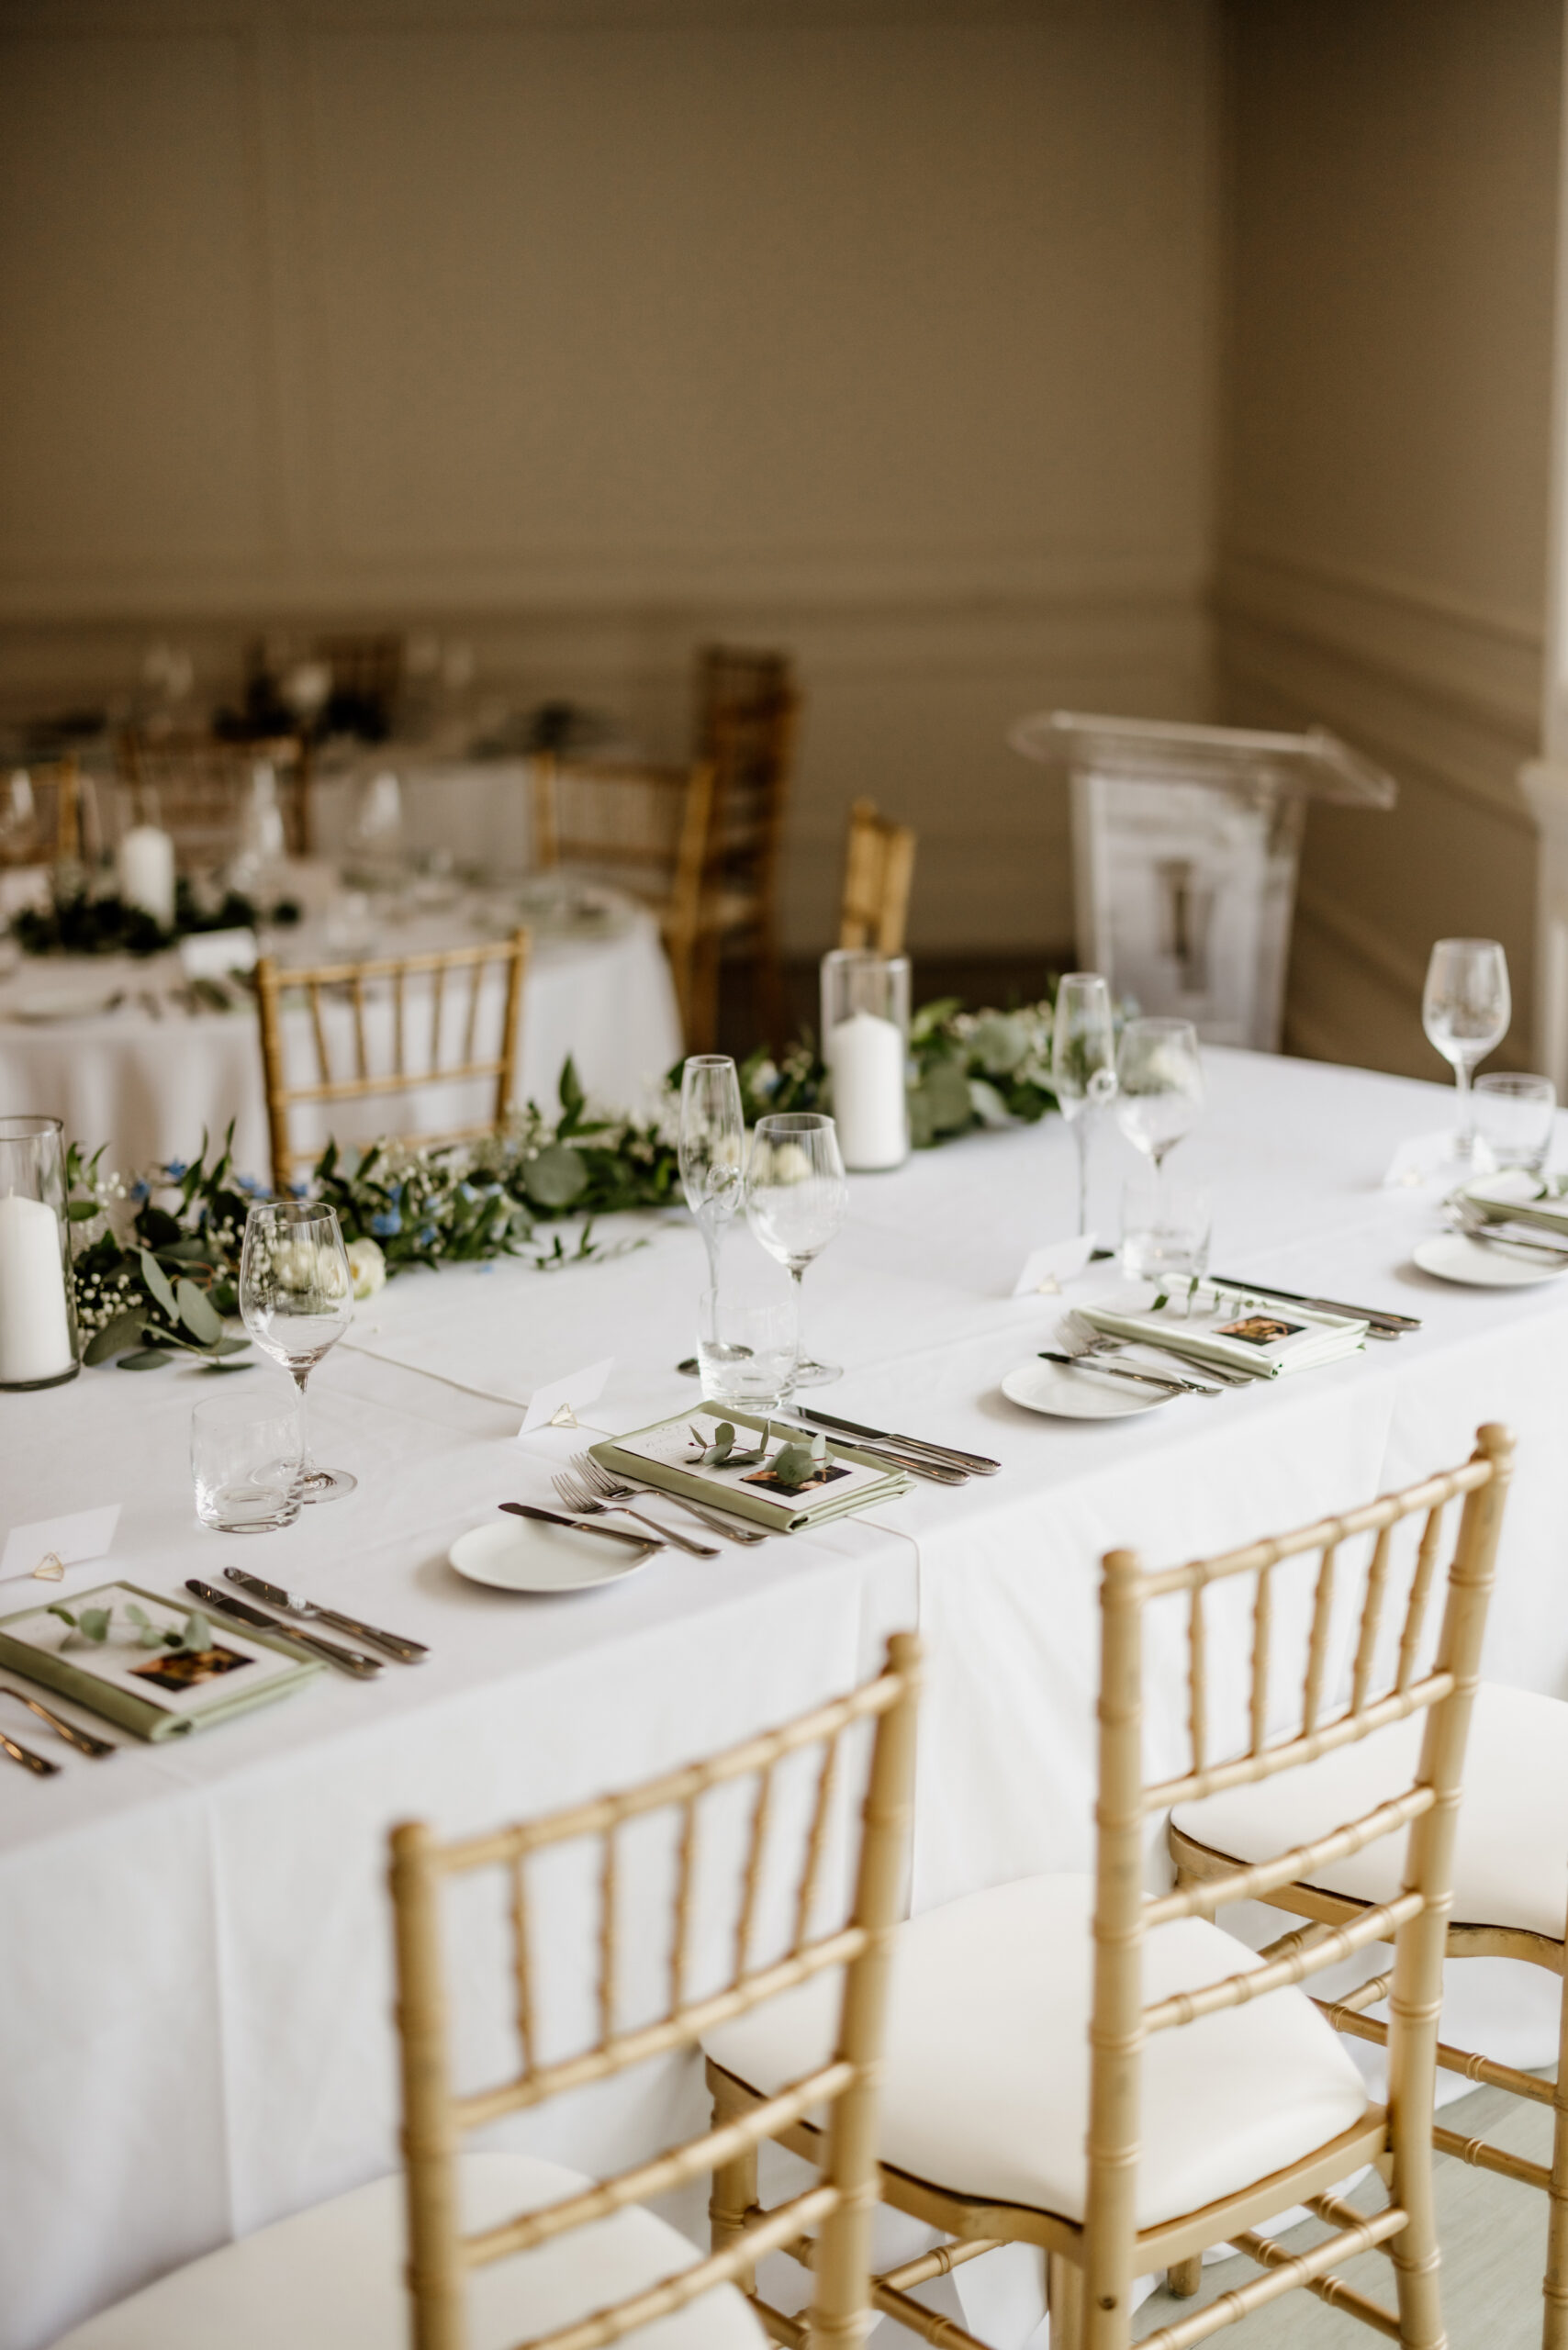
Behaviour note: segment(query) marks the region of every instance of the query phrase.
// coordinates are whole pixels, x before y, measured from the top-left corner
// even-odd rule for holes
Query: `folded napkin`
[[[910,1480],[850,1444],[828,1442],[824,1467],[813,1482],[791,1493],[772,1480],[770,1465],[786,1445],[811,1446],[817,1432],[704,1401],[689,1412],[618,1438],[604,1440],[590,1447],[591,1455],[614,1475],[713,1505],[779,1531],[794,1532],[898,1498],[909,1490]],[[727,1422],[736,1432],[735,1450],[752,1454],[765,1438],[766,1459],[704,1464],[698,1456],[713,1446],[719,1427]]]
[[[121,1581],[0,1618],[0,1663],[148,1740],[158,1741],[208,1726],[287,1694],[325,1669],[279,1637],[231,1629],[226,1619],[211,1621],[212,1646],[196,1653],[140,1643],[143,1631],[181,1633],[197,1609]],[[80,1624],[90,1611],[107,1610],[110,1617],[106,1639],[96,1642],[79,1634],[50,1607],[64,1605]]]
[[[1489,1219],[1532,1225],[1558,1234],[1568,1233],[1568,1193],[1557,1188],[1564,1178],[1535,1176],[1524,1169],[1509,1169],[1476,1179],[1462,1186],[1458,1196],[1482,1208]]]
[[[1152,1343],[1200,1363],[1211,1362],[1268,1379],[1325,1364],[1361,1348],[1368,1330],[1366,1322],[1280,1302],[1254,1292],[1202,1283],[1187,1297],[1185,1287],[1164,1294],[1148,1283],[1095,1304],[1083,1304],[1076,1309],[1081,1318],[1104,1333],[1136,1342]]]

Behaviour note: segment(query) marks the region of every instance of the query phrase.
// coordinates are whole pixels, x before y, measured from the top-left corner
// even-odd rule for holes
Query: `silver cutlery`
[[[28,1708],[34,1715],[53,1729],[63,1740],[89,1757],[99,1760],[119,1751],[114,1742],[99,1738],[70,1722],[33,1697],[7,1684],[0,1684],[0,1696],[8,1696]]]
[[[879,1466],[950,1487],[966,1485],[969,1472],[931,1458],[891,1449],[890,1444],[879,1445],[857,1438],[853,1449]],[[790,1433],[808,1438],[817,1432],[807,1428],[794,1428]],[[789,1423],[774,1422],[775,1426],[789,1427]]]
[[[1211,1274],[1210,1285],[1300,1306],[1312,1310],[1367,1321],[1370,1335],[1380,1339],[1394,1338],[1406,1333],[1418,1331],[1423,1326],[1419,1319],[1380,1309],[1373,1309],[1313,1295],[1293,1292],[1271,1283],[1248,1283]]]
[[[50,1761],[4,1733],[0,1733],[0,1751],[15,1762],[37,1775],[55,1775],[61,1768],[59,1764]]]
[[[380,1673],[384,1660],[345,1648],[293,1626],[197,1579],[186,1579],[185,1589],[241,1624],[267,1631],[324,1660],[352,1676],[364,1681]]]
[[[987,1475],[998,1472],[1002,1464],[993,1459],[899,1434],[880,1431],[823,1412],[813,1407],[797,1406],[800,1416],[826,1427],[925,1457],[969,1473]]]
[[[767,1530],[726,1517],[686,1497],[645,1483],[639,1484],[611,1473],[588,1451],[573,1456],[569,1466],[584,1485],[598,1498],[612,1501],[643,1496],[658,1496],[669,1501],[711,1530],[742,1545],[752,1546],[769,1539]]]
[[[1072,1355],[1058,1351],[1039,1350],[1038,1358],[1061,1366],[1137,1384],[1157,1387],[1168,1394],[1184,1393],[1200,1393],[1214,1397],[1220,1391],[1197,1387],[1171,1375],[1137,1371],[1092,1355]]]
[[[646,1536],[633,1536],[622,1530],[582,1522],[578,1516],[569,1516],[537,1506],[515,1503],[503,1503],[498,1505],[505,1513],[631,1545],[645,1551],[664,1548],[664,1538],[655,1540]]]
[[[225,1576],[251,1596],[288,1612],[320,1623],[385,1649],[395,1659],[409,1665],[423,1661],[429,1652],[427,1646],[386,1631],[277,1586],[237,1568],[225,1568]]]
[[[599,1499],[589,1489],[565,1474],[555,1474],[552,1480],[554,1490],[569,1509],[590,1516],[617,1513],[630,1516],[689,1555],[711,1559],[722,1554],[711,1545],[705,1545],[663,1526],[645,1515],[621,1503]]]
[[[1568,1244],[1557,1243],[1520,1231],[1502,1219],[1484,1215],[1479,1211],[1461,1203],[1453,1211],[1458,1228],[1467,1237],[1479,1241],[1513,1249],[1551,1256],[1560,1262],[1568,1262]]]
[[[1074,1310],[1067,1313],[1053,1333],[1060,1348],[1075,1357],[1094,1354],[1115,1360],[1126,1359],[1130,1342],[1101,1330]],[[1169,1359],[1180,1367],[1177,1375],[1203,1393],[1215,1393],[1216,1388],[1247,1386],[1252,1383],[1249,1374],[1228,1367],[1195,1366],[1176,1348],[1141,1338],[1137,1343],[1149,1352]],[[1126,1367],[1137,1369],[1141,1366],[1133,1360]]]

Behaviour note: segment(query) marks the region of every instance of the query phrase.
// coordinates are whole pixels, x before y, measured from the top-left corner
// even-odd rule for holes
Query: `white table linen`
[[[417,1813],[448,1834],[538,1810],[718,1746],[870,1671],[889,1628],[918,1620],[933,1651],[920,1753],[912,1898],[915,1909],[1038,1869],[1083,1868],[1090,1859],[1099,1555],[1123,1542],[1164,1563],[1334,1510],[1466,1455],[1479,1421],[1506,1419],[1521,1439],[1485,1663],[1492,1679],[1568,1693],[1568,1448],[1560,1440],[1568,1350],[1568,1286],[1506,1292],[1447,1289],[1409,1266],[1411,1243],[1435,1222],[1435,1195],[1379,1187],[1399,1137],[1442,1122],[1441,1090],[1359,1072],[1212,1051],[1207,1120],[1182,1147],[1183,1175],[1213,1182],[1222,1270],[1420,1314],[1422,1333],[1298,1379],[1101,1424],[1036,1418],[1001,1397],[1000,1378],[1048,1340],[1058,1301],[1010,1296],[1027,1249],[1070,1225],[1073,1147],[1062,1125],[949,1145],[895,1173],[851,1179],[851,1221],[805,1284],[812,1348],[852,1368],[823,1407],[999,1456],[1003,1473],[956,1492],[924,1484],[876,1516],[706,1561],[669,1553],[627,1582],[577,1599],[525,1600],[462,1584],[442,1563],[449,1541],[505,1497],[549,1498],[548,1471],[586,1438],[547,1429],[518,1445],[519,1404],[539,1379],[615,1355],[595,1425],[623,1433],[694,1397],[671,1366],[688,1348],[701,1271],[699,1239],[683,1219],[627,1220],[651,1245],[550,1279],[504,1266],[409,1276],[370,1303],[312,1383],[319,1455],[355,1470],[359,1492],[278,1535],[224,1544],[194,1525],[184,1448],[196,1374],[96,1372],[52,1393],[0,1398],[7,1523],[120,1498],[126,1505],[111,1569],[166,1590],[233,1561],[431,1643],[431,1662],[363,1687],[330,1674],[295,1700],[174,1749],[135,1750],[44,1784],[10,1770],[0,1778],[1,2350],[36,2350],[67,2324],[176,2261],[371,2176],[392,2163],[395,2092],[383,1844],[391,1820]],[[662,2069],[637,2098],[577,2098],[531,2119],[511,2142],[588,2169],[636,2155],[700,2098],[698,2067]],[[1473,1962],[1497,2054],[1547,2062],[1520,1970]],[[1150,1765],[1183,1759],[1174,1628],[1152,1628]],[[1121,1143],[1104,1141],[1095,1195],[1111,1196]],[[1210,1672],[1236,1658],[1222,1614]],[[12,1606],[45,1587],[0,1586]],[[105,1570],[73,1569],[66,1595]]]
[[[204,1130],[217,1138],[234,1119],[236,1166],[263,1177],[270,1164],[256,1017],[249,1008],[191,1016],[161,992],[183,978],[176,955],[140,961],[124,957],[29,957],[0,988],[0,1102],[6,1109],[61,1116],[67,1134],[91,1148],[108,1142],[107,1163],[128,1171],[196,1154]],[[635,1107],[680,1053],[680,1030],[673,987],[654,917],[630,909],[621,928],[602,937],[536,939],[525,980],[518,1097],[554,1105],[562,1064],[570,1052],[591,1095],[613,1106]],[[436,1133],[489,1115],[487,1094],[454,1106],[447,1089],[378,1098],[364,1137],[382,1126]],[[11,1014],[31,996],[97,988],[127,997],[114,1012],[30,1024]],[[375,951],[392,955],[474,943],[475,934],[448,923],[419,923],[387,934]],[[300,1016],[303,1074],[313,1076],[308,1026]],[[297,961],[297,934],[279,933],[284,958]],[[140,990],[162,996],[162,1018],[140,1001]],[[323,962],[336,957],[323,940],[313,950]],[[410,1022],[422,1050],[424,1028]]]

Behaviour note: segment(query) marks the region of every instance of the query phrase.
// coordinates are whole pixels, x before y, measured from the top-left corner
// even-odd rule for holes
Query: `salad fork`
[[[609,1471],[588,1451],[573,1456],[571,1466],[583,1484],[600,1499],[615,1502],[645,1494],[658,1494],[726,1539],[749,1547],[768,1539],[767,1530],[743,1526],[711,1512],[688,1498],[648,1484],[636,1484]]]
[[[618,1514],[628,1516],[653,1531],[657,1537],[695,1556],[711,1558],[720,1556],[717,1550],[673,1531],[623,1504],[601,1500],[586,1487],[564,1473],[556,1473],[552,1480],[554,1490],[569,1510],[582,1516]]]

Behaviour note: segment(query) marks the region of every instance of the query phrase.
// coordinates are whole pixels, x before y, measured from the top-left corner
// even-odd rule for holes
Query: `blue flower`
[[[386,1238],[396,1235],[402,1230],[402,1219],[400,1214],[394,1212],[383,1212],[371,1218],[370,1230],[376,1238]]]
[[[150,1196],[150,1189],[146,1181],[139,1178],[130,1185],[129,1196],[132,1202],[139,1205],[146,1203]]]
[[[419,1245],[425,1247],[432,1246],[436,1242],[438,1236],[436,1227],[432,1225],[427,1225],[420,1230],[418,1237]]]

